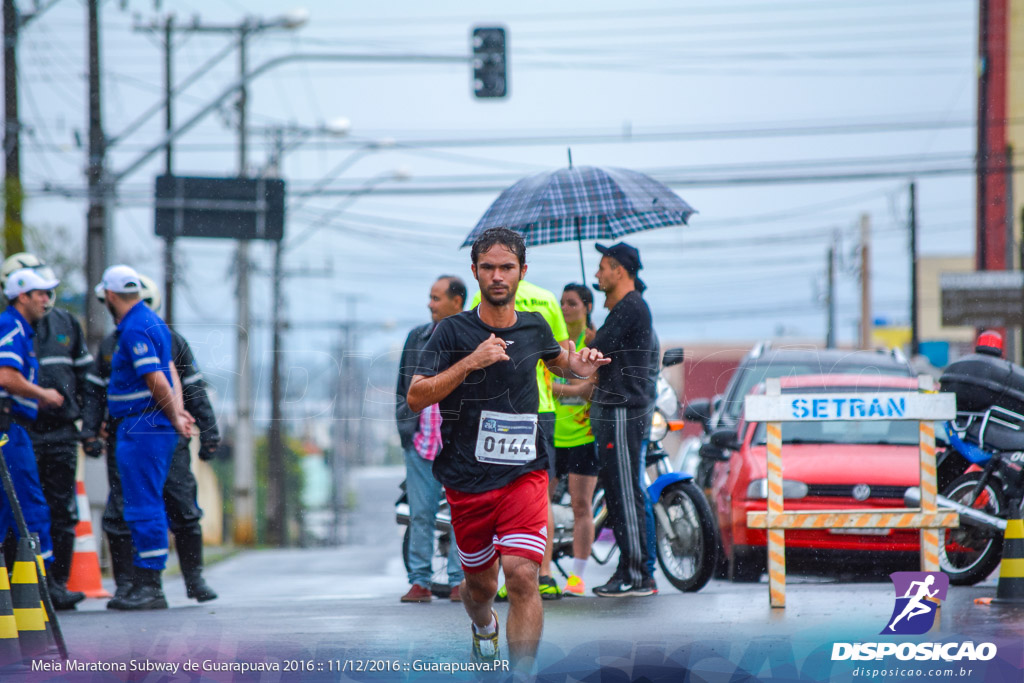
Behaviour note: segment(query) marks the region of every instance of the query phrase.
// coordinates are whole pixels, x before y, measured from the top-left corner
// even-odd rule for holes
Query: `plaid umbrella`
[[[581,269],[586,280],[582,251],[582,240],[616,240],[629,233],[661,227],[684,224],[695,210],[663,184],[642,173],[622,168],[570,167],[528,176],[505,190],[491,205],[461,246],[470,246],[484,230],[494,227],[507,227],[523,235],[528,246],[576,240],[580,245]]]

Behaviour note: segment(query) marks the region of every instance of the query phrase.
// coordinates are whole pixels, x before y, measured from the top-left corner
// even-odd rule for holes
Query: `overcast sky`
[[[400,344],[409,326],[427,320],[426,293],[436,274],[469,275],[469,254],[458,247],[501,188],[530,173],[564,165],[570,144],[575,165],[632,167],[665,180],[699,212],[687,227],[661,229],[629,238],[641,251],[649,300],[661,338],[682,341],[751,340],[779,333],[806,338],[824,338],[823,291],[826,247],[837,233],[843,258],[839,298],[839,341],[854,341],[859,313],[856,255],[861,212],[872,216],[874,315],[896,322],[908,320],[907,184],[917,172],[921,251],[926,254],[971,254],[974,230],[973,166],[977,5],[961,0],[730,0],[726,2],[491,2],[474,9],[457,2],[348,3],[308,0],[309,21],[301,30],[268,32],[250,39],[249,66],[292,52],[325,53],[467,55],[473,25],[503,25],[509,30],[510,96],[502,101],[474,100],[467,64],[296,64],[276,69],[252,82],[249,99],[251,172],[264,167],[270,146],[267,126],[318,127],[344,116],[352,123],[348,138],[293,138],[281,172],[293,195],[286,232],[292,237],[317,227],[285,256],[288,269],[332,270],[330,277],[291,278],[287,286],[290,352],[302,357],[333,351],[339,334],[322,326],[345,319],[350,295],[359,319],[382,327],[360,337],[361,351],[377,355]],[[86,127],[85,10],[81,2],[63,0],[24,30],[20,47],[21,113],[27,127],[22,154],[29,223],[69,226],[80,250],[85,228],[84,180]],[[145,23],[174,11],[179,22],[238,23],[247,13],[271,19],[292,6],[257,0],[164,1],[160,14],[149,1],[103,4],[104,129],[114,136],[160,100],[163,48],[156,36],[133,30],[133,12]],[[182,267],[175,313],[209,370],[233,368],[234,294],[230,242],[182,240],[177,251]],[[153,236],[152,178],[164,169],[158,154],[120,186],[111,262],[127,261],[162,281],[161,243]],[[179,140],[174,160],[178,175],[230,175],[238,172],[234,110],[227,104]],[[572,244],[530,249],[530,280],[556,291],[581,277],[576,246]],[[175,116],[181,122],[221,94],[237,75],[237,54],[231,53],[178,99]],[[179,82],[226,47],[228,36],[181,34],[175,40],[175,69]],[[158,141],[163,123],[159,114],[111,149],[110,169],[122,170]],[[297,198],[350,156],[347,169],[327,188],[368,190],[356,199],[333,196]],[[257,274],[253,288],[253,318],[269,319],[269,279]],[[271,250],[259,244],[252,251],[256,266],[269,270]],[[252,336],[256,358],[268,347],[262,326]],[[599,260],[591,243],[584,250],[590,280]],[[489,191],[456,193],[439,190],[484,184]],[[816,177],[820,182],[779,182],[787,176]],[[45,186],[71,191],[71,198],[43,190]],[[435,193],[388,194],[428,188]]]

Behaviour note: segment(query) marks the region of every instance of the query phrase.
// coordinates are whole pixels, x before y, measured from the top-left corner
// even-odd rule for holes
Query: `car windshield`
[[[748,395],[752,388],[766,379],[770,379],[813,374],[845,373],[868,374],[891,376],[909,376],[908,368],[896,365],[884,367],[879,367],[877,358],[866,358],[863,363],[852,363],[847,359],[829,368],[825,368],[819,363],[797,363],[777,361],[749,366],[738,378],[737,383],[730,392],[724,412],[735,421],[741,416],[744,403],[743,398]]]
[[[782,443],[797,444],[852,444],[917,445],[919,441],[919,423],[915,421],[891,421],[885,420],[865,421],[822,421],[788,422],[782,423]],[[762,445],[766,443],[764,423],[758,423],[752,442],[756,445]]]

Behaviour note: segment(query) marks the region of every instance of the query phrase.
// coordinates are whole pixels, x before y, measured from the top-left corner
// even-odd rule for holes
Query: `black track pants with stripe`
[[[639,482],[641,447],[649,422],[650,408],[607,407],[594,404],[591,411],[591,424],[597,447],[600,471],[599,482],[604,489],[608,508],[609,524],[614,532],[620,553],[619,563],[614,576],[634,585],[639,585],[646,576],[646,541],[644,493]]]

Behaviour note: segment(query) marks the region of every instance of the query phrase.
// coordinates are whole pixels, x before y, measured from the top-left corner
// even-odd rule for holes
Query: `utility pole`
[[[283,304],[282,239],[274,243],[272,321],[271,413],[268,434],[268,506],[267,522],[268,542],[281,547],[286,546],[288,541],[287,506],[287,472],[282,430],[281,354],[282,312]],[[281,177],[284,147],[283,131],[277,130],[274,136],[275,149],[273,157],[273,166],[276,176]]]
[[[826,336],[826,348],[831,349],[835,347],[836,312],[835,299],[835,269],[836,247],[834,239],[827,252],[827,273],[826,296],[827,321]]]
[[[239,240],[237,251],[237,329],[236,346],[238,373],[237,380],[234,473],[235,519],[234,540],[238,545],[252,545],[255,541],[255,515],[256,511],[254,445],[252,419],[250,358],[248,352],[249,308],[249,245],[247,240]],[[247,41],[250,30],[249,22],[245,21],[242,25],[236,28],[238,36],[240,86],[238,96],[238,177],[247,176],[247,84],[244,80],[247,72]]]
[[[5,124],[4,134],[5,171],[4,203],[5,207],[4,232],[5,253],[10,255],[24,250],[22,215],[23,192],[20,180],[20,126],[18,96],[17,63],[16,56],[20,18],[14,0],[3,0]]]
[[[86,258],[86,280],[89,287],[100,281],[108,259],[107,209],[110,199],[105,167],[105,149],[106,143],[102,125],[100,67],[100,42],[98,12],[99,0],[87,0],[88,28],[88,106],[89,140],[87,176],[89,205],[87,215]],[[96,297],[86,295],[86,335],[89,348],[97,349],[104,331],[104,310]]]
[[[168,14],[161,25],[154,21],[150,26],[133,26],[136,32],[161,32],[164,51],[164,105],[165,123],[164,128],[166,143],[164,147],[165,155],[165,175],[173,176],[173,139],[169,136],[173,129],[173,40],[175,27],[173,14]],[[175,276],[174,249],[175,237],[172,233],[165,237],[164,260],[164,318],[167,325],[173,325]]]
[[[165,18],[164,31],[164,84],[165,106],[165,133],[169,134],[173,129],[173,43],[174,17],[172,13]],[[164,275],[165,317],[167,325],[172,325],[174,318],[174,305],[175,272],[174,249],[175,237],[172,233],[167,236],[165,241],[164,262]],[[173,176],[173,141],[169,137],[165,149],[165,175]]]
[[[916,199],[916,182],[910,181],[909,188],[908,225],[910,244],[910,300],[911,332],[910,352],[911,358],[919,353],[918,283],[917,224]]]
[[[871,348],[873,322],[871,300],[870,246],[871,238],[871,223],[869,214],[864,213],[860,218],[861,266],[860,278],[861,282],[861,314],[860,337],[860,348],[867,349]]]

